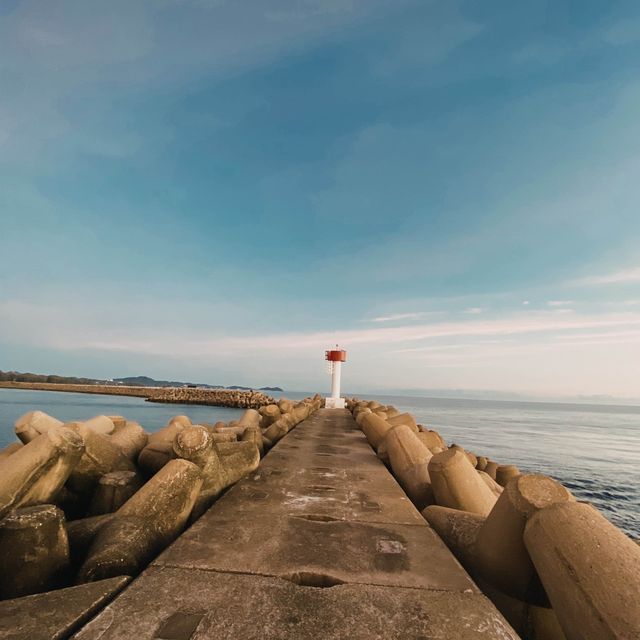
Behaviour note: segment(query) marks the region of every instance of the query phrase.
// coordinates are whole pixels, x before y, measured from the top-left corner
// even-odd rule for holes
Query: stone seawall
[[[259,391],[243,390],[163,387],[135,387],[131,386],[68,384],[29,382],[0,382],[0,388],[13,389],[55,391],[60,392],[143,397],[149,402],[166,403],[189,404],[243,408],[256,408],[276,402],[273,398]]]

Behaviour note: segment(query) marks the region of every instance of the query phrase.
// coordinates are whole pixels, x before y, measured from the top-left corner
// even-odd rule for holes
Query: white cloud
[[[405,313],[393,314],[385,316],[380,316],[372,318],[368,321],[379,323],[385,322],[389,322],[401,320],[414,319],[435,313],[436,312],[413,312],[409,313]]]
[[[530,305],[530,301],[528,300],[524,300],[522,303],[523,306],[527,306]]]
[[[547,303],[548,306],[553,307],[566,307],[574,303],[573,302],[572,300],[549,300]]]
[[[574,284],[586,286],[591,285],[624,284],[640,282],[640,267],[635,267],[607,274],[582,278],[576,280],[572,283]]]
[[[207,332],[193,326],[168,324],[153,330],[140,317],[137,322],[103,323],[99,311],[89,314],[87,310],[66,308],[64,313],[54,307],[16,301],[0,302],[0,326],[6,339],[26,343],[66,350],[89,349],[104,351],[174,355],[198,358],[224,354],[231,356],[248,353],[257,355],[275,351],[298,353],[320,350],[338,342],[348,348],[358,345],[376,347],[394,344],[413,343],[426,340],[464,337],[487,338],[550,333],[629,328],[640,326],[640,312],[581,315],[551,312],[521,313],[491,320],[471,319],[463,321],[425,322],[393,327],[378,327],[367,329],[338,329],[331,331],[270,333],[259,335],[239,335],[217,328]]]
[[[464,313],[472,315],[478,315],[484,312],[484,308],[478,307],[470,307],[466,309],[465,309]]]
[[[365,329],[249,334],[236,327],[233,334],[223,327],[204,328],[205,324],[193,325],[193,315],[182,308],[166,322],[149,327],[148,317],[162,317],[162,311],[148,306],[133,315],[120,313],[121,307],[99,308],[77,302],[60,304],[28,303],[8,300],[0,302],[0,335],[3,342],[19,349],[23,345],[51,356],[50,362],[73,358],[126,364],[163,363],[166,371],[198,371],[202,380],[220,381],[249,367],[253,375],[275,380],[290,388],[318,389],[326,383],[322,365],[323,350],[339,341],[349,352],[345,381],[354,391],[369,387],[424,388],[487,388],[552,395],[596,393],[620,396],[637,394],[638,364],[640,359],[640,313],[558,314],[556,310],[521,312],[490,320],[470,315],[463,321],[415,322],[405,326],[375,326]],[[248,311],[238,307],[233,314],[242,316]],[[112,375],[113,363],[105,374]]]

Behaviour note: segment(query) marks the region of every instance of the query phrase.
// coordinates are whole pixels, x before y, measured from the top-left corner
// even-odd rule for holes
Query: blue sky
[[[5,0],[0,11],[0,368],[104,377],[138,374],[229,384],[278,384],[295,390],[327,388],[322,351],[336,341],[350,351],[343,378],[348,390],[448,389],[489,390],[552,397],[587,395],[640,396],[640,9],[635,2],[447,2],[359,0],[244,1],[22,2]]]

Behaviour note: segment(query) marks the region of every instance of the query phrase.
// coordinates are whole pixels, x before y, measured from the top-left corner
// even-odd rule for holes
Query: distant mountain
[[[237,390],[242,390],[247,391],[255,388],[239,385],[233,385],[226,387],[222,385],[211,385],[203,383],[189,383],[177,381],[170,381],[156,380],[147,376],[130,376],[132,377],[117,378],[113,379],[113,383],[121,384],[127,386],[142,386],[165,387],[182,387],[187,386],[192,387]],[[261,387],[259,391],[273,391],[282,392],[283,390],[279,387]]]
[[[202,383],[195,383],[176,381],[156,380],[148,376],[132,376],[103,380],[87,378],[82,378],[17,372],[13,371],[6,372],[0,371],[0,382],[12,381],[19,382],[32,382],[66,384],[95,384],[108,385],[113,384],[125,386],[152,387],[193,387],[213,389],[248,390],[255,389],[247,386],[234,385],[227,387]],[[281,387],[261,387],[260,391],[282,391]]]
[[[205,388],[225,388],[220,385],[212,385],[201,383],[189,383],[177,381],[156,380],[147,376],[129,376],[131,377],[115,378],[112,381],[117,384],[121,384],[125,386],[139,386],[162,387],[172,387],[195,386]]]

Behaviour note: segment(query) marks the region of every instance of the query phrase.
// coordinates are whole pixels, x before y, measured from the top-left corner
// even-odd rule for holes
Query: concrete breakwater
[[[412,501],[484,592],[524,640],[591,640],[640,638],[640,546],[613,525],[590,504],[578,502],[565,487],[551,478],[537,474],[522,474],[516,466],[497,462],[455,444],[447,444],[438,432],[417,424],[414,417],[378,402],[353,399],[347,405],[376,454],[389,468]]]
[[[288,432],[273,409],[263,412],[275,421],[267,430],[272,447],[257,469],[237,482],[115,598],[105,606],[104,595],[118,577],[0,604],[0,628],[20,627],[23,638],[57,604],[56,621],[69,616],[68,608],[82,599],[84,608],[102,609],[73,636],[76,640],[202,640],[210,638],[253,640],[359,640],[403,638],[450,638],[458,640],[516,640],[517,636],[489,600],[483,595],[373,452],[347,410],[320,409]]]
[[[146,397],[149,402],[187,404],[194,404],[215,406],[258,409],[263,406],[275,403],[275,399],[259,391],[232,390],[188,388],[158,388]]]
[[[115,385],[64,384],[60,383],[24,382],[5,381],[0,383],[0,388],[50,391],[139,397],[144,398],[149,402],[205,405],[214,406],[257,409],[264,405],[276,403],[274,398],[260,391],[223,389],[209,389],[185,387],[130,387]]]
[[[0,605],[0,638],[63,638],[81,627],[76,640],[248,638],[349,640],[410,637],[472,639],[627,639],[640,637],[640,548],[589,505],[577,502],[565,488],[547,476],[526,474],[450,443],[406,413],[374,401],[348,400],[348,410],[319,410],[323,400],[316,396],[297,404],[285,400],[246,413],[231,423],[192,425],[186,416],[175,416],[163,430],[150,436],[125,418],[99,416],[82,423],[62,425],[47,415],[32,411],[15,423],[19,441],[0,454],[0,585],[13,590]]]
[[[257,467],[261,459],[277,441],[321,406],[321,398],[315,397],[295,403],[285,399],[257,410],[249,408],[236,422],[193,425],[187,416],[176,416],[159,432],[148,434],[140,425],[121,416],[96,416],[83,422],[64,423],[38,410],[25,414],[14,424],[18,440],[0,452],[0,599],[9,599],[10,608],[19,607],[20,600],[41,592],[114,579],[112,589],[120,589],[124,584],[122,576],[134,577],[188,525],[198,519],[226,490]],[[97,597],[95,589],[83,592],[75,591]],[[0,627],[0,638],[8,631]]]

